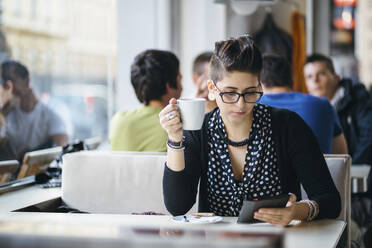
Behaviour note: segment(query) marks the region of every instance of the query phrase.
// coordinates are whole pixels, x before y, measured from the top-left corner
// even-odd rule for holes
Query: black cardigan
[[[270,107],[272,114],[272,120],[273,136],[275,143],[278,160],[279,174],[284,192],[290,192],[296,194],[298,201],[301,197],[300,183],[302,184],[310,199],[316,201],[319,206],[319,213],[318,218],[337,218],[341,210],[341,203],[340,196],[334,184],[322,153],[316,138],[305,122],[295,113],[288,110],[274,108]],[[208,120],[215,110],[205,115],[202,129],[197,131],[184,131],[185,141],[185,170],[178,172],[173,171],[165,166],[163,181],[163,190],[165,206],[172,215],[182,215],[189,211],[195,203],[197,192],[198,183],[200,178],[199,197],[199,212],[210,212],[207,197],[207,179],[208,141],[207,133],[208,125]]]

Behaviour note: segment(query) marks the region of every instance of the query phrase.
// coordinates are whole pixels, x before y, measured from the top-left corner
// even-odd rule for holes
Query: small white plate
[[[215,216],[205,217],[207,216],[199,217],[200,218],[190,215],[181,215],[179,216],[175,216],[172,218],[174,221],[181,222],[188,224],[205,224],[214,223],[222,221],[223,218],[220,216]]]

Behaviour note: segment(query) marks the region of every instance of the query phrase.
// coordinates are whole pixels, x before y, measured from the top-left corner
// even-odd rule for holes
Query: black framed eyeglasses
[[[261,98],[263,94],[263,92],[257,92],[259,91],[242,93],[234,92],[221,92],[218,88],[214,82],[213,83],[215,87],[219,92],[219,94],[223,102],[229,104],[237,103],[239,101],[240,97],[243,97],[244,102],[247,103],[254,103],[258,102]]]

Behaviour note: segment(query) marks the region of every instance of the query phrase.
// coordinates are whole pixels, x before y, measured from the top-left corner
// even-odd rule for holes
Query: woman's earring
[[[215,97],[213,93],[209,93],[208,95],[208,99],[211,101],[214,101],[215,99]]]

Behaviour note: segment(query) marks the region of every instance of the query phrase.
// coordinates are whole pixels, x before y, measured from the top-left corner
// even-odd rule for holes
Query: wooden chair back
[[[29,176],[35,175],[40,172],[46,171],[47,166],[54,160],[55,160],[62,151],[62,147],[54,147],[52,148],[51,148],[40,150],[29,152],[25,154],[22,165],[21,169],[18,175],[18,179],[20,179]]]
[[[17,160],[7,160],[5,161],[0,161],[0,184],[7,182],[11,177],[18,169],[19,168],[19,164]]]

